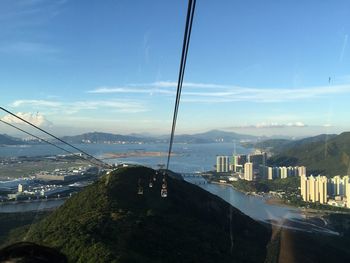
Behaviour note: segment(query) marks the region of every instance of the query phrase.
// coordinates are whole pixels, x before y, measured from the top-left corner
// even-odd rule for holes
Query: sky
[[[155,0],[139,1],[118,0],[92,1],[72,0],[0,0],[0,105],[31,121],[60,135],[94,131],[101,131],[125,134],[132,133],[166,134],[170,133],[183,37],[187,2],[176,0]],[[308,136],[323,133],[338,133],[350,130],[349,114],[350,88],[350,3],[346,0],[303,1],[299,0],[282,1],[224,0],[215,1],[197,0],[176,131],[180,133],[192,133],[215,129],[260,135]],[[0,113],[0,118],[17,125],[22,125],[4,113]],[[0,133],[15,133],[0,122]]]

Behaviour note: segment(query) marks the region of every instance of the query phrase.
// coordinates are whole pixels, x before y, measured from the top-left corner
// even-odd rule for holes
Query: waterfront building
[[[322,204],[328,203],[327,202],[327,186],[328,180],[326,176],[321,176],[319,175],[316,180],[318,185],[318,201]]]
[[[247,162],[246,164],[245,162],[244,169],[244,179],[248,181],[252,181],[253,179],[253,163]]]
[[[342,177],[338,175],[330,179],[329,190],[330,195],[335,196],[340,196],[344,195],[345,191],[344,186],[344,181]]]
[[[308,188],[307,185],[308,185],[307,182],[307,177],[304,175],[303,174],[300,178],[301,182],[301,187],[300,185],[302,199],[305,201],[309,201],[309,198],[307,188]]]
[[[304,166],[300,167],[297,166],[293,167],[291,166],[287,167],[283,166],[277,167],[271,167],[267,166],[261,167],[260,165],[259,172],[261,177],[266,178],[270,180],[277,178],[285,179],[285,178],[293,176],[302,176],[298,174],[301,174],[305,176],[306,176],[306,169]]]
[[[328,203],[327,202],[327,184],[328,180],[327,177],[318,175],[320,176],[315,177],[311,175],[311,176],[307,177],[303,174],[301,177],[301,182],[300,186],[302,199],[307,202],[318,202],[322,204]]]
[[[346,185],[345,189],[346,201],[346,207],[349,208],[350,208],[350,181],[349,176],[346,176],[346,181],[345,185]]]
[[[229,157],[227,156],[217,156],[216,171],[219,172],[229,172]]]

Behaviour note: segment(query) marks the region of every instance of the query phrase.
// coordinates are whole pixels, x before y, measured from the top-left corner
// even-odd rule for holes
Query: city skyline
[[[157,1],[134,3],[126,1],[105,1],[103,5],[65,0],[56,1],[32,0],[28,1],[4,1],[0,3],[1,32],[0,45],[0,65],[2,69],[0,87],[3,92],[0,98],[1,105],[43,127],[55,131],[60,135],[69,135],[92,131],[101,131],[126,134],[136,132],[145,132],[164,135],[170,131],[183,33],[186,4],[173,1]],[[223,1],[219,3],[198,2],[194,22],[178,119],[177,133],[193,133],[216,129],[254,135],[266,135],[309,136],[325,133],[337,133],[350,130],[350,125],[347,121],[347,102],[350,98],[350,54],[348,46],[350,6],[346,1],[326,1],[320,5],[318,1],[279,3],[268,1],[263,4],[258,1]],[[12,134],[12,130],[0,124],[0,132]],[[0,118],[10,119],[1,113]]]

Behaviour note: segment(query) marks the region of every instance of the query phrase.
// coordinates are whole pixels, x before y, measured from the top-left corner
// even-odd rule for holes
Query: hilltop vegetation
[[[269,139],[257,142],[250,142],[242,143],[242,146],[252,148],[256,148],[276,154],[282,153],[287,150],[291,148],[300,146],[305,145],[311,143],[328,141],[336,136],[335,134],[321,134],[319,135],[305,138],[297,140],[285,139]]]
[[[160,177],[156,182],[153,188],[148,188],[147,184],[150,178],[154,174],[154,170],[141,167],[121,169],[105,177],[70,199],[61,207],[44,219],[30,228],[26,235],[26,240],[57,248],[67,255],[71,262],[263,262],[266,256],[266,248],[270,238],[270,228],[266,227],[246,216],[219,198],[199,188],[184,181],[168,178],[168,186],[169,194],[168,198],[160,198]],[[144,196],[137,195],[137,185],[140,177],[144,186]],[[12,236],[12,242],[17,238]]]
[[[268,160],[269,164],[281,166],[288,166],[303,165],[307,167],[309,173],[319,174],[319,173],[327,176],[342,175],[349,174],[350,164],[350,132],[345,132],[337,136],[331,136],[331,138],[327,140],[307,140],[303,143],[294,145],[283,150]]]

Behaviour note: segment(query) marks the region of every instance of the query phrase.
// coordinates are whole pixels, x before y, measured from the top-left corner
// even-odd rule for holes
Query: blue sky
[[[94,130],[121,133],[139,132],[166,133],[170,130],[187,4],[186,1],[139,1],[23,0],[1,0],[0,8],[0,105],[60,134],[68,134]],[[197,0],[197,5],[188,57],[177,129],[178,133],[191,133],[215,128],[262,135],[283,134],[299,136],[350,130],[348,101],[350,101],[350,52],[348,39],[350,32],[350,3],[346,1],[219,1]],[[0,132],[9,132],[1,123]],[[2,114],[7,121],[15,121]]]

